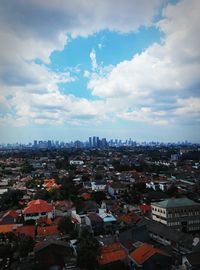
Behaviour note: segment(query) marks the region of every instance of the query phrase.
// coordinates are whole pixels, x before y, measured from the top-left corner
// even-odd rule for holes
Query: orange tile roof
[[[0,233],[3,233],[12,232],[14,228],[14,225],[12,224],[8,224],[4,225],[0,225]]]
[[[34,200],[29,202],[27,206],[23,211],[24,214],[38,213],[47,212],[52,212],[53,210],[53,206],[45,201],[43,200],[37,199],[39,200]]]
[[[43,236],[54,235],[59,233],[58,230],[57,226],[55,225],[51,226],[39,227],[37,229],[37,235],[39,236]]]
[[[102,265],[108,264],[114,262],[121,260],[127,259],[126,258],[127,256],[125,252],[118,243],[115,243],[108,245],[101,248],[100,253],[100,254],[97,259],[99,264]]]
[[[137,264],[141,265],[151,257],[157,253],[159,253],[167,256],[169,255],[159,249],[154,247],[155,246],[145,243],[142,245],[130,254],[130,257],[134,259],[134,260]]]

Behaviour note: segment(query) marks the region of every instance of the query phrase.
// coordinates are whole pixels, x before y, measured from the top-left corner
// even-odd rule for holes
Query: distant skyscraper
[[[36,149],[37,145],[37,140],[34,140],[34,145],[33,145]]]
[[[47,145],[48,148],[51,148],[52,146],[51,140],[48,140]]]
[[[107,145],[107,143],[106,138],[102,138],[101,143],[102,141],[102,146],[104,149]]]
[[[89,137],[89,147],[92,147],[92,137]]]
[[[100,141],[99,137],[96,137],[96,146],[99,147],[100,147]]]

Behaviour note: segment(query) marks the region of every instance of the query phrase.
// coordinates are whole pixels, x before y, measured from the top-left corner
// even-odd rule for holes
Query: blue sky
[[[27,142],[36,139],[55,139],[67,141],[79,139],[84,140],[93,135],[110,138],[131,138],[138,141],[172,141],[187,140],[199,143],[200,125],[200,99],[199,94],[200,76],[200,39],[197,34],[200,24],[198,12],[200,5],[198,0],[186,1],[146,0],[102,1],[93,0],[83,1],[79,0],[69,1],[61,0],[58,5],[57,1],[51,0],[43,2],[36,0],[31,0],[25,4],[22,0],[9,2],[5,1],[0,4],[1,41],[0,48],[0,126],[1,130],[0,142]]]

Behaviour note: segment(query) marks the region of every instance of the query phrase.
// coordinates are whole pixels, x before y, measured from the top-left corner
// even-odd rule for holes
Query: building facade
[[[180,198],[176,199],[172,198],[174,199],[163,200],[165,201],[156,202],[151,204],[152,214],[152,219],[156,221],[160,222],[170,227],[179,231],[185,232],[189,232],[196,231],[200,230],[200,204],[193,201],[187,198]]]

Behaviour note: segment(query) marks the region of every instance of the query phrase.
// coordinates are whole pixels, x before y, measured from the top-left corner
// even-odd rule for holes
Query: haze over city
[[[153,0],[145,1],[127,0],[121,1],[111,0],[107,1],[87,0],[61,1],[15,0],[13,1],[1,1],[0,8],[0,57],[1,61],[0,76],[0,143],[27,142],[35,140],[85,140],[94,135],[103,138],[119,138],[123,140],[129,138],[138,141],[184,141],[199,142],[200,126],[200,99],[199,95],[200,75],[200,39],[198,34],[200,23],[199,15],[200,5],[199,0],[181,1]]]

